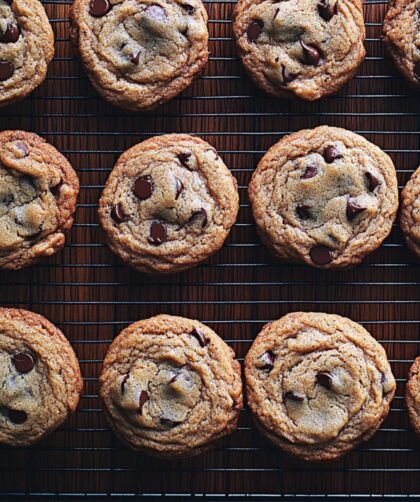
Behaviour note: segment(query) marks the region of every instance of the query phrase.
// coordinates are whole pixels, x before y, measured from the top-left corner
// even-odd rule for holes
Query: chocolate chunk
[[[13,363],[16,369],[19,373],[25,374],[29,372],[33,369],[34,365],[35,364],[34,359],[31,354],[25,353],[20,353],[13,357]]]
[[[296,74],[294,74],[290,73],[286,66],[282,65],[281,73],[282,75],[283,84],[287,84],[294,80],[296,78]]]
[[[163,425],[170,427],[174,427],[180,424],[181,422],[170,419],[166,417],[160,417],[160,423]]]
[[[324,158],[327,163],[331,163],[335,160],[341,158],[342,158],[342,156],[334,146],[331,145],[326,147],[323,153]]]
[[[319,4],[318,5],[318,10],[321,17],[326,21],[330,21],[333,16],[337,13],[337,4],[333,4],[332,0],[321,0]]]
[[[347,201],[346,211],[346,215],[349,220],[353,220],[359,213],[363,212],[367,208],[361,207],[351,199],[349,198]]]
[[[209,342],[209,340],[203,332],[198,328],[194,328],[194,329],[191,333],[191,335],[195,337],[198,341],[201,347],[205,347]]]
[[[304,173],[301,177],[301,179],[308,179],[313,177],[317,175],[318,173],[318,167],[315,165],[311,165],[307,166],[305,171]]]
[[[310,256],[313,262],[318,265],[326,265],[332,261],[332,258],[330,250],[326,247],[321,245],[317,245],[312,248],[310,252]]]
[[[138,178],[134,183],[133,192],[139,199],[143,200],[148,199],[152,195],[154,188],[153,182],[151,176],[147,175]]]
[[[150,230],[150,234],[148,238],[148,242],[153,245],[160,245],[166,241],[167,237],[167,230],[165,225],[159,222],[153,222],[151,225]]]
[[[302,41],[300,41],[303,51],[303,53],[302,62],[307,65],[318,66],[321,56],[319,50],[312,46],[306,44]]]
[[[160,6],[156,4],[149,5],[146,9],[147,14],[153,19],[159,21],[163,21],[166,17],[166,13],[165,9]]]
[[[90,1],[89,10],[90,14],[95,17],[101,17],[105,15],[111,10],[112,6],[109,1],[110,0],[92,0]]]
[[[124,394],[125,389],[125,385],[127,381],[129,378],[129,374],[126,374],[123,379],[121,383],[121,394]]]
[[[19,410],[8,409],[8,414],[10,421],[14,423],[15,424],[22,424],[27,420],[27,416],[26,412]]]
[[[50,188],[51,193],[57,198],[59,195],[62,187],[64,183],[63,180],[60,180],[58,184]]]
[[[327,389],[331,389],[332,379],[330,373],[326,372],[321,372],[316,375],[316,377],[317,383],[323,387]]]
[[[190,15],[194,13],[196,9],[195,8],[195,7],[187,3],[183,3],[182,5],[181,3],[181,7]]]
[[[139,401],[139,414],[142,415],[142,412],[144,404],[149,400],[149,396],[147,392],[143,390],[142,390],[140,394]]]
[[[275,358],[275,354],[271,351],[266,351],[260,358],[261,360],[264,364],[258,368],[271,371],[274,365]]]
[[[19,38],[20,34],[20,30],[18,26],[9,23],[5,32],[0,38],[0,42],[5,43],[15,43]]]
[[[414,65],[414,69],[413,70],[414,74],[417,79],[420,79],[420,61],[418,62]]]
[[[370,172],[366,172],[365,175],[368,180],[368,182],[369,190],[372,192],[376,189],[379,184],[379,180],[378,179],[375,175]]]
[[[133,64],[137,65],[139,64],[139,60],[141,52],[140,50],[135,56],[133,53],[130,59],[130,60]]]
[[[14,73],[14,66],[11,62],[5,61],[0,61],[0,82],[3,81],[8,80]]]
[[[288,399],[297,402],[302,402],[304,401],[304,397],[299,394],[297,394],[292,391],[288,391],[284,396],[284,399]]]
[[[207,214],[206,209],[202,208],[199,210],[194,212],[191,216],[189,220],[190,223],[201,219],[202,220],[201,227],[204,228],[207,226],[208,222]]]
[[[184,189],[184,188],[183,184],[179,178],[175,177],[175,182],[176,194],[175,199],[178,199],[180,195]]]
[[[249,24],[246,32],[248,37],[249,41],[253,42],[257,40],[259,37],[262,31],[264,24],[261,20],[254,20]]]
[[[111,218],[118,224],[123,222],[126,220],[126,216],[124,213],[121,203],[118,203],[112,207],[110,214]]]
[[[18,148],[24,157],[26,157],[29,153],[27,146],[23,142],[19,142],[17,143],[16,144],[17,148]]]
[[[14,0],[4,0],[8,5],[12,5],[13,1]]]
[[[305,220],[310,219],[312,216],[309,210],[309,206],[305,205],[298,205],[296,208],[296,212],[298,215],[300,219]]]
[[[188,167],[188,162],[192,154],[191,152],[184,152],[177,155],[179,162],[186,167]]]

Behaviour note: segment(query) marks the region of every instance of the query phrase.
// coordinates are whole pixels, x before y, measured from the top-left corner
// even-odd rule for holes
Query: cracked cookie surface
[[[42,3],[37,0],[0,0],[0,107],[16,102],[25,97],[43,82],[46,76],[48,66],[54,56],[54,35]]]
[[[410,84],[420,90],[420,0],[391,0],[383,23],[382,34],[382,38],[392,59],[399,70]]]
[[[41,257],[52,256],[65,245],[65,233],[72,227],[79,186],[78,177],[68,161],[51,145],[35,134],[22,131],[0,131],[0,268],[16,270],[33,264]]]
[[[407,183],[401,194],[401,210],[400,221],[406,242],[409,248],[420,258],[420,166],[413,174]]]
[[[248,402],[258,427],[274,444],[299,458],[310,461],[334,460],[373,435],[387,416],[396,386],[384,349],[362,326],[346,318],[330,314],[295,312],[265,326],[254,342],[245,359],[245,374]]]
[[[362,137],[347,130],[325,126],[309,130],[303,130],[283,138],[264,155],[253,175],[249,187],[249,195],[258,232],[263,242],[274,254],[283,259],[299,260],[316,267],[325,268],[337,268],[357,265],[369,253],[378,247],[391,231],[398,207],[398,188],[395,168],[389,156]]]
[[[71,37],[79,53],[92,84],[104,99],[115,105],[135,111],[151,109],[171,99],[188,87],[206,65],[208,57],[207,11],[200,0],[75,0],[71,10]]]
[[[0,443],[12,446],[26,446],[39,440],[56,428],[66,419],[69,413],[76,410],[83,384],[78,361],[70,344],[60,330],[40,315],[23,309],[0,308]]]
[[[212,146],[197,137],[176,134],[154,137],[135,146],[123,153],[114,168],[107,182],[99,203],[99,214],[100,222],[107,235],[107,242],[112,251],[138,271],[153,273],[168,273],[182,271],[201,262],[220,249],[236,219],[239,203],[236,180]]]
[[[408,381],[406,386],[405,395],[405,399],[408,412],[411,424],[414,430],[419,437],[420,435],[420,357],[417,357],[410,369],[408,377]]]
[[[291,0],[274,1],[270,0],[239,0],[235,8],[233,27],[239,54],[246,69],[256,85],[269,94],[281,97],[295,96],[308,100],[315,100],[335,92],[355,74],[365,55],[364,43],[365,31],[363,16],[363,2],[359,0]]]
[[[160,457],[186,457],[196,455],[208,449],[214,441],[236,429],[239,412],[242,407],[242,387],[240,365],[234,358],[234,352],[214,331],[197,321],[168,315],[160,315],[152,318],[136,322],[124,330],[110,346],[104,361],[100,382],[100,392],[110,424],[117,435],[132,448],[139,449]]]

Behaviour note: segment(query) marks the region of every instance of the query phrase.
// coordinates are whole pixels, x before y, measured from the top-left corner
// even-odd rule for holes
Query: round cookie
[[[400,222],[407,245],[420,259],[420,166],[413,174],[407,183],[401,194],[401,209]]]
[[[389,156],[362,137],[347,130],[325,126],[309,130],[303,130],[283,138],[270,148],[258,164],[249,186],[249,195],[258,232],[262,240],[271,251],[280,258],[300,261],[319,268],[337,268],[353,266],[361,262],[364,257],[378,247],[391,231],[398,207],[398,188],[395,168]]]
[[[44,81],[47,73],[48,66],[54,56],[54,35],[46,13],[41,2],[37,0],[0,0],[0,107],[16,102],[27,96]]]
[[[242,386],[240,365],[234,358],[234,352],[214,331],[197,321],[168,315],[159,315],[152,318],[136,322],[123,330],[110,346],[104,361],[100,382],[100,394],[103,400],[107,417],[114,431],[128,446],[163,458],[186,457],[196,455],[208,449],[214,441],[236,430],[239,413],[242,406]]]
[[[200,73],[208,61],[208,46],[207,13],[201,0],[75,0],[71,10],[71,37],[78,51],[92,84],[102,97],[114,105],[133,111],[140,111],[153,108],[171,99],[187,88]]]
[[[408,379],[405,392],[405,399],[408,412],[411,424],[416,434],[420,436],[420,356],[416,358],[409,371]]]
[[[79,189],[78,177],[68,161],[51,145],[35,134],[22,131],[0,131],[0,269],[20,269],[36,262],[40,257],[53,255],[65,245],[65,232],[71,228]]]
[[[399,70],[411,86],[420,89],[420,25],[419,2],[415,0],[390,0],[389,7],[383,23],[382,34],[382,38],[386,46],[388,52]]]
[[[373,435],[387,416],[396,386],[384,349],[362,326],[346,318],[331,314],[295,312],[265,326],[255,340],[245,359],[245,373],[248,402],[258,429],[278,447],[302,459],[309,461],[322,461],[336,459]]]
[[[107,242],[112,251],[128,264],[140,272],[153,273],[163,273],[180,272],[203,261],[221,248],[236,218],[239,206],[239,200],[236,181],[213,147],[199,138],[186,135],[173,134],[154,137],[135,146],[123,153],[114,168],[107,182],[99,203],[99,214],[100,222],[107,235]]]
[[[0,307],[0,443],[12,446],[27,446],[39,440],[59,426],[67,417],[69,413],[76,411],[83,385],[77,358],[70,344],[60,330],[42,316],[26,310]]]
[[[362,0],[286,0],[281,1],[263,0],[239,0],[235,8],[233,27],[239,54],[246,69],[256,85],[269,94],[280,97],[290,97],[294,95],[305,100],[315,100],[335,92],[354,76],[365,55],[363,43],[365,36]]]

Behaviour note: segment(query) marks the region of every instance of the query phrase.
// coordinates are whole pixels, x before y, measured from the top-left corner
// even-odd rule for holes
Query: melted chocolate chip
[[[187,3],[183,3],[182,5],[181,3],[181,7],[190,15],[194,13],[196,9],[195,8],[195,7]]]
[[[20,353],[13,357],[13,363],[16,369],[19,373],[25,374],[29,372],[33,369],[35,363],[34,359],[32,355],[27,353]]]
[[[129,378],[129,374],[126,374],[123,379],[121,383],[121,394],[124,394],[125,386],[125,385]]]
[[[313,262],[318,265],[326,265],[332,261],[332,258],[330,250],[326,247],[321,245],[317,245],[312,248],[310,252],[310,256]]]
[[[309,206],[305,205],[298,205],[296,208],[296,212],[298,215],[300,219],[305,220],[310,219],[312,216],[309,210],[310,209]]]
[[[264,363],[260,368],[260,369],[267,370],[271,371],[274,365],[275,358],[275,354],[271,351],[266,351],[260,358],[263,363]]]
[[[133,192],[139,199],[143,200],[148,199],[152,195],[154,188],[153,182],[151,176],[147,175],[138,178],[134,183]]]
[[[139,401],[139,414],[142,415],[143,407],[145,403],[149,400],[149,396],[147,392],[143,390],[142,390],[140,394]]]
[[[302,41],[300,41],[303,51],[302,62],[307,65],[318,66],[321,56],[319,50],[312,46],[306,44]]]
[[[160,417],[160,423],[163,425],[170,427],[174,427],[180,424],[181,422],[170,419],[166,417]]]
[[[176,194],[175,199],[178,199],[180,195],[184,189],[184,185],[183,184],[179,178],[175,177],[175,182]]]
[[[327,22],[331,20],[333,16],[337,13],[337,4],[334,5],[331,0],[321,0],[319,4],[318,5],[318,10],[321,17]]]
[[[110,0],[91,0],[89,6],[89,13],[94,17],[101,17],[105,15],[111,10],[112,6],[109,1]]]
[[[50,188],[51,193],[57,198],[59,195],[62,187],[64,183],[63,180],[59,180],[61,181],[56,185],[55,186]]]
[[[147,14],[153,19],[159,21],[163,21],[166,17],[166,13],[165,9],[160,6],[156,4],[149,5],[146,9]]]
[[[304,401],[304,397],[299,394],[297,394],[292,391],[288,391],[284,396],[284,399],[288,399],[297,402],[302,402]]]
[[[130,60],[133,64],[137,65],[139,64],[139,60],[141,53],[141,51],[139,51],[135,56],[133,53],[130,59]]]
[[[8,80],[14,73],[14,66],[11,62],[5,61],[0,61],[0,82],[3,81]]]
[[[0,42],[5,43],[15,43],[19,38],[20,34],[20,30],[18,26],[9,23],[5,32],[0,38]]]
[[[197,221],[201,219],[202,220],[201,227],[204,228],[206,227],[208,223],[208,219],[206,210],[203,207],[199,210],[194,212],[191,216],[189,220],[190,223]]]
[[[413,70],[414,74],[417,79],[420,79],[420,62],[417,62],[414,66]]]
[[[372,192],[376,189],[379,184],[379,180],[378,179],[375,175],[370,172],[366,172],[365,175],[368,181],[369,190]]]
[[[307,166],[305,171],[304,173],[301,177],[301,179],[308,179],[313,177],[317,175],[318,173],[318,167],[315,165],[311,165]]]
[[[290,71],[285,67],[287,66],[282,65],[281,73],[282,75],[283,84],[287,84],[291,82],[296,78],[296,74],[290,73]]]
[[[192,154],[191,152],[184,152],[177,155],[178,159],[183,166],[188,167],[188,162]]]
[[[209,340],[203,332],[198,328],[194,328],[194,329],[191,333],[191,335],[195,337],[199,343],[201,347],[205,347],[209,342]]]
[[[248,37],[249,41],[253,42],[257,40],[259,37],[262,31],[264,24],[261,20],[254,20],[249,24],[246,32]]]
[[[316,375],[316,377],[317,383],[323,387],[327,389],[331,389],[332,379],[330,373],[326,372],[321,372]]]
[[[324,158],[327,163],[331,163],[335,160],[341,158],[342,158],[342,156],[334,146],[331,145],[326,147],[323,153]]]
[[[167,230],[165,225],[159,222],[153,222],[151,225],[150,230],[150,234],[148,238],[148,242],[153,245],[160,245],[166,241],[167,237]]]
[[[126,216],[124,213],[121,203],[118,203],[112,207],[110,214],[111,218],[117,223],[121,223],[126,220]]]
[[[359,213],[364,212],[366,208],[360,206],[351,199],[349,198],[347,201],[346,211],[346,215],[349,220],[353,220]]]
[[[29,153],[27,146],[23,142],[20,142],[16,143],[17,148],[22,152],[23,156],[25,156],[26,157]]]
[[[15,424],[23,424],[27,419],[27,413],[21,410],[17,410],[9,409],[8,414],[10,421],[14,423]]]

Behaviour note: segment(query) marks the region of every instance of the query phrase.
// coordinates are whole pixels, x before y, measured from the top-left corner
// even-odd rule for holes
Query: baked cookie
[[[245,359],[245,373],[248,402],[258,429],[278,447],[302,459],[309,461],[322,461],[336,459],[373,435],[386,417],[396,388],[396,384],[384,349],[362,326],[346,318],[331,314],[295,312],[267,325],[256,338]]]
[[[389,7],[383,23],[382,34],[382,38],[392,59],[399,70],[411,85],[420,89],[420,13],[419,15],[420,4],[420,0],[390,0]]]
[[[46,13],[41,2],[37,0],[0,0],[0,107],[7,105],[20,100],[28,95],[45,80],[48,66],[54,56],[54,35]]]
[[[102,97],[113,104],[134,111],[140,111],[153,108],[171,99],[188,87],[206,65],[208,58],[208,46],[207,13],[201,0],[75,0],[71,10],[71,37],[78,51],[92,84]]]
[[[415,432],[420,436],[420,356],[416,358],[416,359],[410,369],[407,383],[405,393],[405,398],[408,412],[411,424]]]
[[[255,0],[239,0],[234,11],[234,22],[233,27],[239,54],[246,69],[256,85],[269,94],[280,97],[296,96],[311,101],[336,92],[342,86],[354,76],[365,55],[364,45],[365,31],[362,0]]]
[[[168,315],[159,315],[152,318],[136,322],[123,330],[110,346],[104,361],[100,382],[100,392],[110,424],[120,439],[133,449],[138,449],[162,458],[185,457],[196,455],[208,449],[214,441],[236,429],[239,412],[242,407],[242,387],[240,365],[234,358],[234,353],[214,331],[197,321]]]
[[[153,273],[163,273],[180,272],[203,261],[221,248],[236,218],[239,206],[239,200],[236,181],[213,147],[199,138],[186,135],[173,134],[150,138],[123,153],[111,173],[99,202],[99,214],[100,222],[107,235],[107,242],[112,251],[128,264],[140,272]]]
[[[400,221],[406,242],[409,248],[420,258],[420,166],[413,174],[407,183],[401,194],[401,210]]]
[[[65,234],[72,226],[79,186],[78,177],[68,161],[51,145],[35,134],[22,131],[0,131],[0,269],[20,269],[36,262],[40,257],[53,255],[63,247],[65,242]]]
[[[59,426],[67,417],[69,412],[75,412],[83,385],[77,358],[69,342],[57,327],[40,315],[26,310],[9,308],[0,308],[0,443],[12,446],[27,446],[39,440]]]
[[[337,268],[353,266],[361,262],[364,257],[378,247],[391,231],[398,207],[398,193],[396,171],[388,155],[362,137],[347,130],[325,126],[309,130],[303,130],[283,138],[264,155],[252,177],[249,187],[249,194],[258,232],[262,240],[273,253],[283,259],[299,260],[316,267],[325,268]]]

